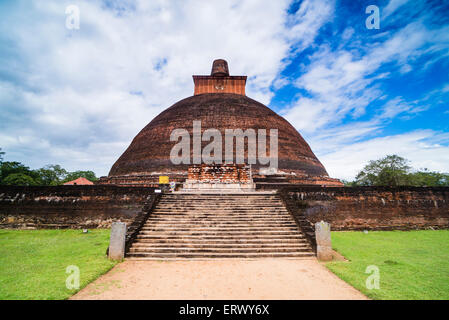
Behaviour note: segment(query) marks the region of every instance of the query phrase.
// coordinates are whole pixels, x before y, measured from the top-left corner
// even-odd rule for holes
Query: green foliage
[[[13,173],[11,174],[10,174],[2,181],[4,185],[26,186],[30,186],[37,185],[36,181],[31,177],[30,176],[23,173]]]
[[[357,175],[355,180],[351,182],[347,181],[343,182],[347,186],[449,186],[449,174],[435,172],[431,172],[426,169],[420,171],[412,172],[412,168],[408,165],[409,161],[397,155],[389,155],[381,159],[370,161]]]
[[[421,231],[371,231],[366,234],[362,232],[332,232],[332,247],[350,261],[339,261],[327,263],[326,266],[339,277],[369,297],[375,299],[414,299],[418,300],[431,299],[449,300],[449,230],[425,230]],[[375,265],[379,268],[380,282],[380,289],[373,289],[369,290],[366,286],[366,281],[370,274],[366,273],[367,266]]]
[[[358,174],[355,181],[356,185],[367,186],[371,185],[378,186],[395,186],[407,184],[407,175],[410,168],[408,165],[408,160],[405,159],[396,155],[389,155],[381,159],[370,161]]]
[[[59,165],[48,165],[44,167],[36,170],[37,173],[39,177],[39,184],[41,185],[45,185],[49,186],[54,185],[58,185],[62,184],[62,182],[68,174],[68,172],[63,168]]]
[[[1,150],[3,149],[0,148],[0,163],[4,162],[3,161],[3,155],[6,153],[2,151]]]
[[[87,179],[92,182],[94,182],[98,180],[98,179],[93,171],[74,171],[76,172],[72,172],[68,173],[66,177],[63,182],[66,182],[74,180],[78,178],[83,177]]]
[[[344,185],[345,186],[349,187],[356,186],[356,183],[353,181],[351,181],[342,179],[340,180]]]
[[[1,170],[0,171],[1,176],[0,177],[1,184],[12,185],[38,185],[38,179],[39,177],[37,173],[29,169],[29,167],[25,166],[19,162],[5,162],[0,163]]]
[[[93,171],[81,171],[69,172],[59,165],[47,165],[42,168],[36,170],[32,170],[28,167],[19,162],[3,162],[3,154],[5,153],[0,151],[0,184],[7,185],[18,185],[23,186],[36,185],[49,186],[60,185],[66,182],[74,180],[80,177],[83,177],[93,182],[94,182],[98,179]]]
[[[108,260],[105,253],[109,242],[109,230],[96,229],[83,234],[81,230],[0,230],[1,245],[0,250],[0,300],[13,299],[29,300],[34,299],[67,299],[78,290],[71,290],[66,288],[66,280],[69,275],[65,272],[67,267],[73,265],[80,268],[80,289],[112,268],[116,263]]]
[[[423,170],[408,174],[409,176],[410,184],[416,186],[449,186],[449,174],[428,171],[427,169],[423,169]]]

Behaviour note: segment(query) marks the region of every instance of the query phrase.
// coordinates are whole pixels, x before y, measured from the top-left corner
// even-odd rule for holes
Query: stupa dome
[[[308,144],[299,133],[289,122],[266,106],[246,96],[244,90],[247,76],[229,76],[227,63],[223,60],[215,60],[212,70],[212,76],[193,76],[195,84],[195,95],[179,101],[161,113],[139,132],[129,146],[112,167],[109,173],[109,179],[124,177],[141,176],[155,176],[162,175],[177,176],[185,176],[189,165],[185,164],[173,164],[170,158],[170,152],[177,142],[169,140],[173,129],[186,129],[192,137],[194,121],[201,121],[201,132],[213,128],[219,130],[224,138],[226,129],[255,129],[253,130],[265,129],[267,133],[272,129],[278,129],[278,174],[284,174],[297,177],[306,177],[310,183],[319,183],[323,184],[323,180],[330,179],[324,167],[314,154]],[[259,164],[252,164],[252,170],[256,176],[264,166]],[[206,146],[210,142],[202,142],[202,147]],[[234,160],[236,150],[234,147]]]

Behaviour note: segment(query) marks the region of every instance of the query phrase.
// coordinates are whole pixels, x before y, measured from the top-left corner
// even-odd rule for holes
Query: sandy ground
[[[118,265],[75,295],[70,299],[192,299],[196,300],[211,299],[227,300],[232,299],[367,299],[364,295],[338,278],[314,258],[293,260],[282,259],[240,260],[178,261],[126,261]]]

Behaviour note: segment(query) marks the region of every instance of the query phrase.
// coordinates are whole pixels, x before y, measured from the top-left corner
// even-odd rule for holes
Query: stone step
[[[296,234],[297,230],[279,230],[276,229],[272,230],[245,230],[241,231],[237,230],[233,231],[231,230],[227,231],[217,230],[201,230],[197,231],[193,230],[183,230],[175,231],[167,230],[153,231],[149,231],[143,230],[139,232],[139,234],[146,235],[152,234],[153,235],[224,235],[237,236],[241,236],[248,235],[246,236],[259,235],[261,236],[266,235],[283,235]]]
[[[195,258],[258,258],[268,257],[272,258],[287,257],[312,257],[315,255],[311,252],[286,252],[264,253],[239,253],[234,253],[149,253],[128,253],[127,257],[136,258],[138,257],[143,258],[148,258],[148,260],[159,260],[169,258],[186,258],[190,259]]]
[[[215,196],[205,197],[186,197],[170,198],[166,198],[164,197],[158,201],[160,202],[164,202],[187,201],[192,201],[190,202],[199,201],[213,201],[240,202],[245,202],[258,201],[270,202],[274,201],[278,202],[282,202],[282,200],[278,197],[272,197],[268,198],[260,197],[233,197],[227,196],[229,197],[217,195],[219,196]]]
[[[162,199],[157,203],[172,203],[176,204],[182,202],[189,204],[202,203],[206,204],[207,203],[233,203],[237,204],[254,203],[260,202],[266,204],[279,203],[280,205],[283,201],[275,198],[271,199],[256,198],[246,199],[232,199],[234,198],[225,199],[218,197],[217,198],[199,199],[194,198],[188,199],[189,198],[183,199]]]
[[[304,243],[309,244],[305,238],[285,238],[287,237],[279,238],[250,238],[252,239],[244,238],[203,238],[185,237],[181,238],[177,237],[172,238],[141,238],[137,239],[135,243],[143,244],[150,243],[154,244],[175,243],[173,244],[180,243],[189,244],[196,245],[194,244],[214,243],[219,245],[234,244],[241,244],[250,245],[254,244],[259,245],[271,244],[276,245],[299,244]]]
[[[224,223],[221,221],[214,223],[210,221],[206,221],[194,222],[191,221],[174,223],[170,222],[152,221],[154,222],[147,222],[142,228],[142,230],[146,230],[154,228],[173,228],[177,227],[186,228],[196,228],[200,227],[205,228],[209,228],[213,227],[218,228],[226,227],[239,228],[251,227],[262,228],[292,227],[296,230],[298,229],[295,223],[287,222],[283,222],[278,223],[272,222],[273,223],[259,222],[253,222],[243,223],[235,221],[234,222]]]
[[[151,243],[147,242],[135,242],[132,246],[132,248],[157,248],[161,247],[180,248],[192,247],[197,248],[287,248],[310,248],[309,244],[305,241],[296,243],[263,243],[259,242],[249,243],[225,243],[203,242],[196,243],[186,242],[177,242],[171,241],[169,242],[155,242]]]
[[[202,218],[215,217],[223,218],[226,217],[241,217],[258,218],[256,217],[265,218],[285,218],[287,217],[291,219],[289,215],[278,213],[247,213],[249,212],[244,213],[232,212],[224,213],[216,212],[214,213],[211,212],[155,212],[150,216],[155,217],[172,217],[176,216],[183,217],[204,217]]]
[[[287,217],[293,219],[289,214],[279,211],[234,211],[229,210],[225,211],[221,211],[212,209],[208,210],[196,210],[186,211],[176,210],[170,211],[166,210],[162,211],[156,211],[152,212],[151,216],[163,216],[176,215],[199,216],[218,216],[223,217],[230,216],[234,217],[243,216],[248,216],[255,217],[253,216],[278,218]]]
[[[261,200],[270,199],[280,199],[278,195],[274,194],[236,194],[222,194],[218,193],[204,194],[199,193],[189,194],[184,193],[182,194],[164,194],[164,197],[160,200],[173,199],[184,199],[188,198],[195,199],[209,199],[213,198],[222,199],[233,199],[237,200],[246,199],[263,199]]]
[[[229,240],[246,242],[252,240],[256,241],[261,240],[265,241],[267,240],[274,239],[279,240],[279,239],[287,241],[290,240],[296,240],[305,239],[304,235],[298,234],[270,235],[249,235],[251,236],[246,235],[238,236],[238,237],[231,235],[219,234],[221,235],[186,235],[182,236],[178,235],[156,234],[140,234],[140,232],[137,236],[138,241],[145,239],[155,239],[160,240],[162,239],[171,240],[175,239],[180,240],[207,240],[222,241]]]
[[[172,221],[176,222],[187,221],[195,221],[197,222],[205,219],[205,218],[209,219],[214,222],[217,221],[222,221],[226,222],[233,221],[249,221],[254,222],[279,221],[283,222],[287,221],[290,222],[295,223],[295,221],[292,217],[288,216],[276,215],[275,216],[262,214],[263,215],[246,215],[240,214],[228,215],[200,214],[151,214],[146,221]]]
[[[272,211],[233,211],[229,210],[225,211],[221,211],[212,209],[210,210],[204,210],[200,211],[198,210],[186,211],[176,210],[172,211],[164,210],[158,210],[153,212],[152,216],[184,215],[193,216],[197,216],[201,215],[208,216],[219,216],[223,217],[227,216],[249,216],[272,217],[276,218],[277,217],[287,217],[291,218],[288,213]]]
[[[237,218],[239,219],[233,218],[217,217],[216,219],[208,218],[207,220],[203,219],[188,219],[188,217],[184,218],[176,218],[160,217],[155,218],[149,218],[145,224],[150,224],[159,222],[168,223],[172,223],[176,224],[181,223],[221,223],[225,224],[242,223],[264,223],[268,224],[273,223],[294,223],[291,218],[270,218],[270,217],[254,219],[252,218]]]
[[[227,233],[231,231],[234,232],[287,232],[287,231],[294,232],[298,231],[298,227],[284,226],[279,226],[273,231],[273,228],[267,227],[248,226],[244,227],[192,227],[174,226],[170,227],[158,226],[151,226],[147,227],[143,227],[141,230],[142,233],[155,232],[199,232],[203,233],[220,232],[225,232]]]
[[[247,199],[225,199],[217,198],[215,199],[173,199],[161,200],[157,203],[171,203],[176,204],[182,202],[189,204],[204,203],[204,204],[211,203],[233,203],[237,204],[254,203],[261,202],[259,203],[269,204],[276,203],[280,204],[284,202],[283,201],[279,199],[270,199],[268,200],[259,198]]]
[[[178,205],[158,205],[156,209],[160,210],[162,209],[171,210],[175,209],[190,210],[207,210],[211,209],[224,210],[247,210],[251,211],[258,210],[281,210],[284,212],[288,212],[283,206],[275,205],[271,206],[249,205],[232,205],[212,204],[209,205],[194,205],[190,206]]]
[[[240,207],[236,206],[216,206],[212,205],[210,206],[202,206],[188,207],[182,206],[176,207],[162,206],[158,206],[155,210],[171,211],[174,210],[190,211],[195,210],[213,210],[228,211],[232,210],[249,211],[275,211],[288,212],[285,208],[281,207],[267,207],[253,206],[255,207],[244,206]]]
[[[218,194],[177,194],[163,195],[137,236],[126,257],[141,260],[193,260],[239,258],[254,259],[273,257],[292,258],[310,258],[314,255],[309,243],[298,227],[293,217],[289,214],[279,196],[273,194],[241,195],[229,194],[223,195]]]
[[[245,212],[254,213],[259,212],[263,213],[270,212],[281,213],[285,214],[289,212],[285,208],[279,207],[266,208],[258,207],[236,207],[228,206],[224,207],[214,206],[210,206],[206,207],[189,207],[191,208],[183,207],[159,207],[153,210],[156,212],[160,211],[165,212],[197,212],[195,211],[202,212],[209,212],[209,211],[226,213],[227,212]]]
[[[270,206],[275,205],[282,205],[283,202],[279,200],[271,200],[267,201],[260,199],[254,199],[245,201],[225,200],[220,199],[214,200],[200,200],[194,199],[196,200],[178,200],[168,201],[160,200],[157,205],[172,205],[185,204],[190,206],[193,205],[198,205],[219,204],[242,205],[252,205],[261,204]]]
[[[137,253],[179,253],[214,253],[212,254],[221,253],[268,253],[287,252],[291,252],[295,253],[300,252],[307,252],[311,249],[307,247],[299,248],[283,248],[281,247],[273,249],[274,248],[209,248],[197,248],[187,247],[183,248],[171,247],[165,247],[143,248],[136,248],[132,247],[129,251],[130,254]]]
[[[184,204],[187,206],[193,206],[200,205],[204,206],[217,204],[218,205],[222,205],[226,204],[228,205],[243,206],[248,205],[252,206],[257,205],[263,203],[264,206],[280,206],[284,203],[277,201],[272,201],[268,202],[264,201],[257,201],[257,200],[245,202],[239,201],[240,202],[230,201],[211,201],[207,200],[199,201],[183,201],[177,200],[179,201],[161,201],[157,204],[160,205],[169,205],[174,206],[182,204]]]
[[[264,226],[269,226],[273,227],[282,226],[297,226],[297,224],[290,220],[279,220],[271,219],[273,220],[245,219],[229,219],[225,220],[215,219],[194,219],[172,220],[156,219],[158,220],[147,220],[144,226],[148,226],[163,225],[168,226],[172,225],[176,226],[181,225],[187,225],[214,226],[249,226],[247,225],[255,226],[259,225]]]
[[[157,204],[172,205],[176,205],[184,203],[187,205],[198,205],[219,204],[242,205],[248,205],[246,204],[252,205],[257,204],[270,205],[268,206],[275,205],[280,205],[285,204],[280,200],[275,199],[271,200],[256,199],[244,200],[236,200],[232,199],[228,200],[224,199],[191,199],[193,200],[185,199],[179,199],[177,200],[160,200]]]

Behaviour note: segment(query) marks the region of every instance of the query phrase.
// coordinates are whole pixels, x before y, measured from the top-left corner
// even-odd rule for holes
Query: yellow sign
[[[169,177],[167,176],[159,176],[159,184],[169,184]]]

